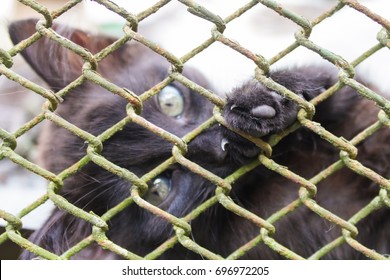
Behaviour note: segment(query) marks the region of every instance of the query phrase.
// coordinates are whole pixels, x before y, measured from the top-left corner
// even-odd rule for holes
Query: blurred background
[[[157,12],[141,22],[139,26],[139,32],[149,39],[159,44],[179,58],[201,44],[210,37],[213,24],[187,12],[187,7],[177,1],[172,1]],[[300,27],[269,9],[259,4],[228,24],[224,35],[244,46],[248,49],[267,58],[271,58],[295,41],[294,34]],[[314,28],[310,39],[319,45],[328,49],[349,61],[353,60],[365,51],[377,44],[376,35],[381,30],[381,26],[365,16],[348,7],[346,7]],[[253,62],[223,44],[217,42],[189,61],[188,65],[195,67],[205,74],[214,85],[217,93],[223,95],[253,75],[255,66]],[[7,159],[0,160],[0,208],[17,216],[21,209],[35,200],[45,192],[47,182],[38,176],[19,167]],[[33,118],[39,112],[44,100],[39,96],[28,91],[0,75],[0,127],[9,132],[14,132],[22,125]],[[124,22],[122,18],[93,1],[83,1],[57,19],[62,23],[94,32],[102,32],[120,36]],[[360,65],[357,70],[380,89],[385,96],[390,97],[390,79],[388,79],[390,66],[390,49],[382,49]],[[7,27],[10,22],[25,18],[42,18],[42,16],[30,8],[14,0],[2,0],[0,11],[0,49],[9,50],[12,45],[8,38]],[[278,2],[288,9],[309,19],[314,19],[337,4],[336,0],[282,0]],[[291,65],[302,65],[310,63],[327,63],[316,54],[300,46],[272,67],[280,67]],[[195,1],[223,19],[250,1],[246,0],[227,1],[219,0],[197,0]],[[39,125],[18,139],[17,153],[36,163],[36,139],[42,125]],[[22,219],[24,229],[33,231],[44,222],[53,206],[47,203]],[[157,2],[157,0],[112,0],[117,4],[127,9],[134,14],[141,12]],[[390,19],[390,2],[385,0],[358,1],[383,17]],[[41,84],[42,80],[26,65],[19,54],[14,60],[13,70],[32,81]],[[15,258],[17,249],[9,243],[0,246],[0,259]],[[68,1],[59,0],[36,0],[52,11],[58,9]],[[6,223],[0,218],[0,235]]]

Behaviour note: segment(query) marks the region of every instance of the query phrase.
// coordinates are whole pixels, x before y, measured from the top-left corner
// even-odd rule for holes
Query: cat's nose
[[[208,163],[206,162],[221,162],[225,160],[228,154],[227,149],[229,143],[227,139],[223,138],[222,134],[219,129],[212,129],[205,132],[200,135],[193,140],[189,145],[188,150],[188,154],[187,154],[190,159],[195,157],[197,161]]]

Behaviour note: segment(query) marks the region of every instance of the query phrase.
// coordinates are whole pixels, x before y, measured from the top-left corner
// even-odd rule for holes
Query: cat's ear
[[[22,51],[22,55],[37,73],[55,90],[63,88],[82,74],[82,67],[84,60],[77,54],[62,46],[53,40],[42,36],[40,39]],[[52,28],[55,32],[94,54],[98,52],[115,41],[115,39],[107,36],[93,36],[83,31],[54,23]],[[13,22],[9,27],[9,32],[12,42],[16,44],[33,35],[36,31],[36,26],[37,20],[32,19]],[[103,63],[99,64],[99,72],[105,72],[103,68],[108,68],[108,64],[112,63],[116,64],[120,63],[121,58],[119,58],[121,51],[111,56]],[[109,68],[113,69],[112,64]],[[116,68],[118,65],[114,65]]]

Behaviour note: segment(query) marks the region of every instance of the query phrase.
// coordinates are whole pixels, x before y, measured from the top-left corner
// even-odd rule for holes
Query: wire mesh
[[[99,4],[123,18],[126,22],[123,27],[124,35],[113,44],[95,54],[58,35],[51,27],[58,17],[80,4],[81,0],[68,1],[66,5],[53,12],[34,0],[18,0],[23,4],[32,8],[42,16],[37,25],[35,34],[8,50],[0,49],[0,74],[41,96],[47,100],[39,114],[15,131],[10,132],[0,128],[0,137],[3,142],[0,148],[0,160],[7,159],[49,181],[47,193],[25,208],[16,216],[0,209],[0,218],[7,222],[6,232],[0,236],[0,244],[9,240],[45,259],[67,259],[95,242],[105,249],[127,259],[155,259],[177,243],[205,258],[221,260],[221,256],[197,244],[191,237],[191,222],[213,205],[219,204],[228,210],[248,220],[259,228],[259,235],[230,254],[226,259],[238,259],[261,242],[288,259],[303,259],[300,255],[284,246],[272,237],[275,231],[274,224],[295,209],[304,206],[343,230],[340,237],[320,248],[310,258],[319,259],[335,248],[345,243],[372,259],[384,259],[388,258],[361,244],[354,238],[359,234],[355,224],[378,209],[389,207],[390,180],[385,175],[376,173],[356,160],[357,150],[356,145],[385,126],[390,127],[390,102],[377,93],[354,80],[354,68],[381,49],[390,47],[390,22],[354,0],[341,0],[333,7],[312,21],[271,0],[250,1],[229,16],[222,18],[194,1],[179,0],[189,13],[213,24],[209,38],[181,57],[177,57],[138,33],[137,29],[144,19],[151,17],[171,1],[160,1],[136,15],[107,0],[95,0]],[[281,165],[271,157],[273,147],[283,138],[283,134],[274,135],[268,142],[245,135],[250,140],[263,150],[256,161],[244,166],[225,178],[221,178],[185,157],[189,143],[214,124],[227,125],[221,113],[225,100],[182,75],[183,65],[216,42],[221,43],[244,56],[256,65],[255,76],[262,84],[296,102],[301,109],[298,115],[299,125],[324,138],[340,151],[340,160],[331,165],[312,178],[304,178]],[[181,138],[162,129],[140,116],[143,103],[171,81],[176,81],[206,97],[215,106],[213,116],[193,131]],[[131,40],[137,41],[166,59],[171,65],[169,77],[159,84],[139,96],[112,83],[94,71],[101,60]],[[12,70],[13,57],[33,44],[43,36],[55,41],[83,58],[84,63],[82,75],[62,90],[54,92],[30,81]],[[55,113],[57,107],[69,91],[79,85],[84,80],[88,80],[127,100],[129,104],[126,118],[96,137],[76,126]],[[175,162],[216,185],[215,195],[203,203],[184,217],[176,217],[144,200],[142,195],[148,188],[147,182],[166,169]],[[15,150],[19,138],[45,120],[65,128],[84,140],[88,146],[85,156],[76,163],[58,174],[53,173],[19,155]],[[150,172],[140,177],[106,159],[101,153],[104,142],[130,122],[138,124],[174,145],[171,157]],[[268,77],[270,66],[283,58],[298,47],[303,47],[317,54],[339,68],[339,83],[311,101],[306,101]],[[133,184],[131,195],[101,216],[87,212],[66,201],[59,193],[66,179],[73,175],[90,161]],[[53,201],[56,206],[93,225],[92,233],[59,257],[31,242],[19,232],[22,226],[22,218],[48,200]],[[262,5],[297,25],[294,42],[275,56],[269,59],[254,53],[223,34],[231,23],[258,5]],[[351,62],[312,41],[310,35],[313,29],[347,6],[365,15],[383,27],[378,32],[378,43],[355,60]],[[298,199],[266,218],[257,216],[230,199],[229,195],[237,179],[260,164],[301,186]],[[374,101],[381,110],[376,121],[349,141],[334,135],[312,120],[316,106],[344,85],[352,87],[363,97]],[[140,256],[112,242],[106,235],[109,220],[131,204],[135,204],[172,224],[176,234],[145,256]],[[315,199],[317,184],[344,166],[355,172],[357,176],[364,176],[379,185],[378,195],[368,204],[347,221],[319,205]]]

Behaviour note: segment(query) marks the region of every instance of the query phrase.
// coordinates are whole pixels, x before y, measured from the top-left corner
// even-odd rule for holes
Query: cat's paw
[[[278,132],[283,130],[293,122],[295,121],[298,110],[298,107],[295,102],[283,97],[277,93],[269,90],[255,81],[249,81],[240,87],[235,89],[227,98],[226,106],[223,111],[223,115],[228,124],[233,128],[256,137],[260,137]]]
[[[277,93],[267,89],[256,81],[251,80],[247,82],[240,87],[236,88],[227,98],[226,104],[223,110],[223,116],[230,127],[235,130],[249,134],[255,137],[261,137],[279,132],[283,130],[295,121],[299,107],[292,101],[283,97]],[[259,152],[255,145],[229,130],[224,131],[227,144],[231,150],[237,151],[246,157],[253,157]]]

